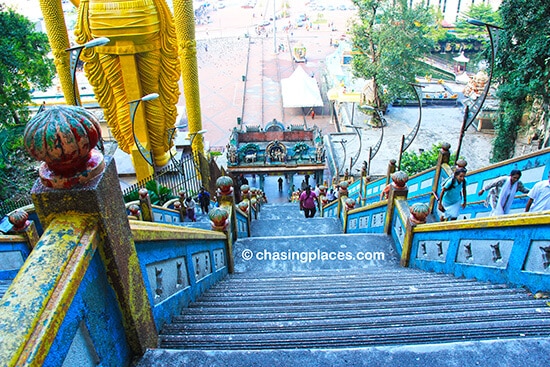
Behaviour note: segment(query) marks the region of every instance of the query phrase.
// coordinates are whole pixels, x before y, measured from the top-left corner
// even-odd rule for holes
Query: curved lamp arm
[[[483,104],[489,92],[493,74],[495,61],[495,56],[497,52],[498,48],[498,37],[499,33],[498,30],[502,30],[503,28],[474,19],[468,19],[467,22],[473,25],[478,26],[485,26],[488,32],[490,41],[491,49],[491,58],[490,69],[487,83],[486,84],[482,93],[469,108],[467,114],[467,118],[465,124],[465,129],[466,131],[474,121],[480,111]]]
[[[369,154],[367,168],[367,175],[371,174],[370,173],[371,162],[378,152],[381,146],[383,140],[384,134],[384,128],[387,124],[387,122],[384,117],[382,112],[379,109],[372,106],[364,105],[366,106],[362,106],[363,108],[374,111],[377,113],[381,122],[381,134],[379,139],[376,144],[372,147],[369,148]]]
[[[130,101],[128,102],[130,107],[130,115],[132,127],[132,131],[135,143],[137,148],[144,159],[150,166],[154,167],[153,159],[150,151],[147,150],[140,142],[137,137],[135,133],[135,115],[138,107],[141,101],[149,101],[158,98],[159,94],[155,93],[151,93],[139,99]]]
[[[418,120],[415,126],[409,134],[405,138],[405,135],[402,136],[401,146],[399,156],[399,161],[397,165],[399,171],[400,169],[401,159],[402,155],[408,148],[414,140],[419,130],[421,122],[422,116],[422,104],[423,102],[421,88],[425,87],[419,84],[409,83],[414,90],[416,96],[419,104],[419,115]]]
[[[422,104],[423,102],[421,88],[425,87],[424,86],[417,84],[410,83],[411,87],[414,89],[417,99],[419,103],[419,115],[418,120],[415,126],[411,132],[405,137],[403,146],[401,152],[402,153],[408,148],[413,141],[417,135],[421,123],[422,115]]]
[[[358,131],[362,128],[361,127],[353,125],[344,125],[345,127],[349,127],[354,129],[356,135],[359,141],[359,148],[357,152],[352,159],[351,163],[351,167],[353,167],[356,163],[359,158],[360,155],[362,150],[362,134]]]
[[[70,68],[71,80],[73,88],[74,100],[73,102],[75,106],[81,106],[81,103],[78,94],[76,78],[76,70],[77,64],[83,49],[91,48],[104,45],[110,42],[110,39],[105,37],[101,37],[99,38],[93,39],[82,45],[72,47],[65,50],[65,51],[69,52],[70,62]]]
[[[371,174],[370,173],[371,162],[378,152],[381,146],[383,140],[384,134],[384,125],[386,124],[382,124],[381,127],[381,134],[379,139],[375,145],[369,149],[369,157],[367,171],[367,175]]]
[[[343,161],[342,166],[339,170],[343,172],[345,167],[347,154],[346,150],[346,146],[345,145],[347,142],[347,140],[342,140],[344,139],[337,141],[338,142],[342,145],[342,148],[344,153],[344,157]],[[340,174],[339,172],[338,175]]]
[[[183,169],[184,155],[184,151],[182,151],[181,156],[179,162],[173,154],[170,148],[170,158],[173,165],[182,176],[185,176],[185,170]],[[176,129],[184,126],[176,126],[167,130],[168,134],[168,140],[170,144],[175,135]],[[205,134],[208,131],[205,129],[203,129],[196,132],[197,133],[187,134],[191,137],[190,142],[191,147],[196,136]],[[195,159],[192,160],[196,167]]]

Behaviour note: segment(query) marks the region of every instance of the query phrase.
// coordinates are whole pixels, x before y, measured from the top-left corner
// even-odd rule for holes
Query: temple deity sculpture
[[[130,154],[134,143],[133,129],[131,125],[129,101],[139,99],[147,94],[158,93],[160,98],[142,104],[145,114],[143,123],[136,122],[136,136],[148,143],[156,165],[161,166],[169,162],[169,150],[172,144],[168,139],[167,130],[174,126],[177,115],[176,104],[180,95],[178,83],[180,76],[180,67],[178,59],[176,35],[171,13],[164,0],[72,0],[78,7],[78,20],[75,32],[77,43],[83,44],[95,38],[106,37],[111,40],[107,45],[83,50],[81,58],[85,62],[84,69],[100,105],[104,109],[107,122],[121,150]]]

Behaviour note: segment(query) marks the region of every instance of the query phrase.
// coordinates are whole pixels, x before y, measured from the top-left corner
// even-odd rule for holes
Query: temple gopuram
[[[236,177],[240,175],[258,175],[262,184],[266,175],[284,175],[290,178],[296,174],[313,176],[317,182],[322,182],[325,165],[325,149],[321,132],[316,126],[310,128],[299,125],[291,125],[286,127],[280,122],[274,119],[263,128],[259,126],[246,126],[242,129],[234,128],[227,146],[227,169],[230,174]]]

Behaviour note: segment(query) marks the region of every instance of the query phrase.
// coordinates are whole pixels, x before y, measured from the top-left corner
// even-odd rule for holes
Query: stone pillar
[[[220,176],[216,181],[217,190],[216,191],[219,208],[220,208],[229,213],[229,218],[226,218],[227,223],[224,223],[224,229],[221,229],[227,235],[226,248],[228,259],[228,271],[233,274],[234,270],[234,259],[232,247],[235,240],[237,240],[237,230],[236,209],[233,184],[234,186],[233,180],[228,176]],[[216,227],[214,230],[220,230],[221,220],[218,220],[220,216],[224,216],[222,212],[211,210],[209,217]],[[248,224],[248,235],[250,235],[250,227]]]
[[[396,161],[395,159],[391,159],[389,162],[387,170],[386,181],[386,185],[390,183],[392,174],[397,171]]]
[[[101,239],[98,249],[106,270],[109,281],[116,295],[122,315],[128,343],[136,355],[143,354],[146,350],[157,346],[157,332],[137,255],[117,174],[113,157],[104,158],[102,154],[94,149],[101,134],[99,123],[96,117],[81,107],[62,106],[48,109],[34,117],[27,125],[24,136],[25,147],[33,157],[43,162],[39,170],[40,179],[35,184],[31,192],[35,208],[44,229],[58,216],[73,212],[94,215],[98,220]],[[39,143],[45,141],[59,141],[62,146]]]
[[[152,205],[151,203],[149,194],[147,189],[143,188],[139,190],[139,197],[140,205],[142,216],[142,220],[145,221],[154,222],[154,219]]]
[[[396,171],[391,177],[393,183],[390,187],[388,198],[386,217],[385,225],[384,229],[384,233],[391,234],[391,224],[393,219],[395,204],[395,200],[406,200],[408,193],[408,188],[406,184],[409,178],[405,172],[401,171]]]
[[[35,247],[39,240],[39,236],[35,226],[34,222],[28,220],[29,215],[26,211],[22,210],[17,210],[10,214],[8,218],[9,221],[13,226],[9,233],[21,234],[25,236],[30,249]]]
[[[405,267],[409,267],[411,253],[413,233],[412,232],[413,228],[417,225],[426,223],[426,219],[430,212],[429,205],[424,203],[416,203],[409,207],[410,214],[405,227],[405,234],[402,246],[402,252],[400,262],[401,266]]]

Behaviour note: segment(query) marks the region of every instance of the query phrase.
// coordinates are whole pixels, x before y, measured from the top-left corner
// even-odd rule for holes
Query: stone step
[[[451,284],[435,284],[431,286],[420,286],[422,287],[393,285],[390,288],[382,284],[375,287],[368,285],[362,287],[358,285],[348,288],[337,287],[333,288],[312,289],[306,286],[309,298],[318,298],[323,297],[327,299],[347,299],[351,293],[354,299],[361,298],[380,298],[387,299],[403,292],[407,292],[411,299],[436,293],[443,295],[447,294],[466,293],[472,294],[482,292],[502,292],[513,291],[509,289],[500,287],[497,285],[488,285],[466,284],[461,285]],[[233,291],[229,290],[215,290],[208,293],[200,298],[202,303],[213,302],[220,300],[228,303],[234,301],[239,302],[244,297],[252,299],[257,302],[260,300],[266,302],[284,297],[285,301],[296,299],[302,300],[304,297],[303,290],[299,289],[275,289],[271,292],[265,289],[258,290],[260,291],[252,290]]]
[[[268,273],[252,272],[232,275],[208,291],[180,315],[173,319],[173,323],[164,327],[160,336],[160,347],[169,349],[250,350],[274,350],[292,347],[301,349],[348,348],[391,345],[458,342],[464,339],[473,340],[550,336],[550,310],[543,301],[530,298],[525,290],[442,275],[395,267],[366,272],[360,269],[344,271],[320,270],[309,272]]]
[[[233,246],[236,272],[212,287],[161,330],[158,349],[148,351],[135,367],[177,365],[220,366],[286,366],[298,364],[302,366],[382,366],[393,365],[422,366],[443,365],[434,361],[453,362],[447,366],[480,365],[479,361],[495,360],[494,366],[507,365],[540,365],[541,361],[550,361],[547,351],[550,346],[550,310],[545,301],[531,297],[525,290],[400,267],[390,236],[373,234],[342,234],[340,228],[324,218],[306,219],[296,216],[296,204],[263,206],[259,219],[252,222],[254,237],[239,239]]]
[[[358,305],[362,307],[381,307],[393,302],[400,302],[405,304],[412,303],[428,303],[433,300],[439,301],[444,299],[448,302],[461,298],[483,297],[497,295],[502,298],[510,295],[515,298],[516,291],[512,289],[498,289],[490,290],[484,289],[474,290],[460,289],[456,291],[445,289],[440,292],[434,291],[430,291],[419,293],[397,293],[393,291],[389,291],[383,294],[354,293],[348,296],[326,295],[312,293],[308,292],[292,296],[286,295],[282,295],[278,297],[267,297],[237,301],[222,298],[201,300],[200,307],[204,309],[209,307],[212,308],[223,308],[226,312],[230,312],[232,308],[242,309],[247,308],[279,310],[286,307],[301,307],[306,308],[325,307],[337,302],[340,306],[347,304]],[[189,308],[195,307],[192,303]]]
[[[193,307],[188,309],[181,315],[174,317],[173,324],[184,323],[191,324],[215,322],[232,322],[250,319],[260,319],[264,321],[273,321],[289,319],[300,320],[325,319],[330,311],[330,317],[335,319],[364,316],[369,317],[376,315],[383,317],[402,314],[411,316],[442,312],[447,313],[460,312],[466,309],[473,311],[483,311],[492,309],[497,301],[501,310],[528,308],[534,309],[541,306],[541,301],[528,299],[523,295],[509,295],[505,298],[500,294],[477,297],[474,305],[468,299],[461,299],[435,298],[431,300],[418,301],[411,305],[400,300],[389,301],[382,304],[346,304],[335,306],[328,305],[320,310],[314,307],[295,306],[285,307],[282,311],[267,307],[249,307],[236,309],[201,307]]]
[[[401,314],[385,315],[374,313],[370,315],[347,315],[343,317],[334,317],[325,313],[324,317],[310,318],[304,318],[299,315],[290,315],[269,320],[262,317],[256,318],[244,318],[222,322],[217,319],[210,319],[204,318],[202,322],[173,323],[162,330],[164,335],[188,335],[249,334],[273,332],[280,333],[282,329],[286,333],[305,331],[320,331],[370,329],[427,325],[436,326],[463,323],[494,322],[503,321],[538,320],[542,315],[527,305],[523,308],[519,307],[507,309],[456,310],[452,313],[442,309],[416,314],[413,318],[406,312]],[[550,318],[550,310],[546,310],[546,317]]]
[[[303,212],[299,210],[299,203],[280,203],[276,204],[268,203],[263,205],[262,205],[259,216],[259,219],[266,220],[270,220],[279,219],[283,220],[298,219],[305,219]],[[318,216],[318,213],[315,214]]]
[[[233,249],[235,268],[235,272],[287,272],[325,270],[363,269],[390,266],[396,266],[398,262],[398,256],[394,249],[391,237],[385,235],[371,234],[330,234],[316,235],[312,234],[308,236],[290,236],[243,238],[235,243]]]
[[[321,217],[307,218],[302,217],[296,218],[284,218],[264,219],[263,213],[261,213],[259,219],[251,221],[251,237],[270,237],[293,236],[304,236],[328,234],[341,234],[343,230],[341,223],[337,218],[325,218]]]
[[[294,349],[291,344],[286,348],[266,350],[236,350],[232,349],[214,350],[207,348],[203,350],[183,350],[149,349],[135,367],[194,366],[221,366],[228,367],[263,366],[284,367],[294,365],[305,367],[334,366],[359,367],[405,366],[412,367],[440,366],[455,367],[481,365],[487,367],[514,366],[533,366],[550,365],[550,358],[547,351],[550,347],[550,341],[546,338],[532,338],[524,336],[516,339],[472,340],[437,344],[429,343],[407,345],[406,340],[402,345],[364,346],[353,348],[336,348]]]
[[[453,319],[449,323],[439,324],[435,327],[431,322],[427,324],[423,323],[416,325],[385,325],[381,327],[368,327],[352,327],[345,329],[338,329],[305,330],[297,327],[290,330],[281,327],[277,330],[257,331],[252,333],[208,334],[204,333],[189,335],[160,335],[160,347],[164,348],[187,349],[240,349],[255,350],[259,349],[312,348],[358,347],[390,345],[457,342],[465,339],[472,340],[481,340],[526,337],[550,337],[550,318],[544,319],[539,318],[517,319],[509,320],[494,320],[474,322],[470,319],[460,322]]]

